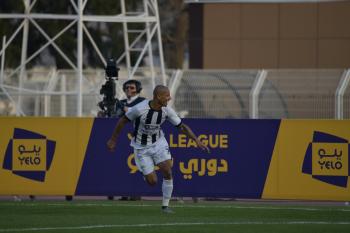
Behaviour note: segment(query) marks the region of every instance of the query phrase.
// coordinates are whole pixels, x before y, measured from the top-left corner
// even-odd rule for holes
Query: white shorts
[[[143,175],[147,175],[153,172],[154,170],[154,166],[164,161],[169,160],[171,159],[171,155],[169,150],[169,146],[165,138],[163,137],[157,142],[155,144],[148,147],[139,149],[140,148],[134,148],[135,160],[135,162],[139,170],[139,171],[143,173]]]

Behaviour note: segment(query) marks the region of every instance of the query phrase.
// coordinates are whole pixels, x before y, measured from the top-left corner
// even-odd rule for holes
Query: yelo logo
[[[348,143],[312,143],[312,174],[315,175],[339,176],[348,176]]]
[[[306,174],[311,175],[312,178],[323,182],[341,187],[347,187],[347,182],[350,171],[349,168],[349,143],[347,139],[341,138],[337,136],[322,132],[315,131],[313,135],[313,141],[309,143],[304,159],[302,167],[302,172]]]
[[[38,134],[38,133],[23,129],[15,128],[14,131],[13,138],[10,139],[5,153],[3,164],[3,169],[11,171],[13,174],[29,179],[44,182],[46,173],[50,168],[52,163],[56,145],[56,142],[48,139],[45,135]]]
[[[12,156],[13,165],[12,169],[14,171],[46,171],[46,140],[38,139],[13,139]]]

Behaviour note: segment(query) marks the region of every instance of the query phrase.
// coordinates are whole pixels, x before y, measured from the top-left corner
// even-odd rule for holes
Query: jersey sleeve
[[[127,112],[125,114],[126,117],[131,121],[135,120],[139,115],[140,113],[139,108],[138,110],[137,106],[132,107],[128,108]]]
[[[169,122],[175,126],[177,126],[181,125],[182,122],[181,119],[172,108],[168,107],[167,108],[168,118]]]
[[[136,108],[136,106],[140,104],[144,101],[146,100],[146,99],[142,97],[138,97],[137,99],[130,104],[125,106],[127,107],[127,112],[131,110],[132,108]]]

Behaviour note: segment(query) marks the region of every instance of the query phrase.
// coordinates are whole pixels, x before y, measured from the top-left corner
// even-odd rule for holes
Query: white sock
[[[170,201],[173,189],[173,181],[172,179],[170,180],[163,179],[162,188],[163,198],[162,202],[162,206],[167,206],[169,205],[169,201]]]

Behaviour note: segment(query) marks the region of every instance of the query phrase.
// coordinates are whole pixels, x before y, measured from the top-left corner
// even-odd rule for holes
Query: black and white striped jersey
[[[160,125],[166,121],[164,120],[169,120],[173,125],[177,126],[181,124],[181,119],[177,115],[173,109],[169,107],[162,107],[162,109],[158,111],[151,108],[149,99],[144,101],[136,105],[127,111],[125,115],[128,119],[134,123],[134,137],[130,145],[136,148],[143,148],[151,145],[155,143],[162,137],[164,137],[164,134],[161,129]]]

